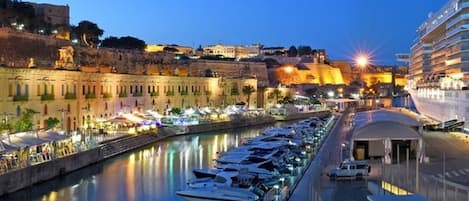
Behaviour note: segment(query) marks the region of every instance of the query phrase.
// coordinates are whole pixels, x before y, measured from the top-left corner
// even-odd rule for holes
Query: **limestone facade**
[[[85,127],[88,116],[93,120],[110,118],[117,115],[121,112],[143,111],[149,109],[153,109],[163,114],[169,108],[179,108],[212,106],[216,107],[241,102],[246,102],[247,98],[242,92],[242,86],[251,85],[257,89],[257,79],[241,79],[193,77],[185,77],[150,75],[136,75],[126,74],[71,71],[65,70],[52,70],[28,68],[16,68],[0,67],[0,86],[5,87],[0,92],[0,114],[3,118],[14,122],[25,109],[32,109],[38,112],[35,116],[35,128],[44,128],[46,124],[45,120],[50,117],[54,117],[60,120],[67,131]],[[256,104],[256,93],[252,93],[250,101],[253,108]]]

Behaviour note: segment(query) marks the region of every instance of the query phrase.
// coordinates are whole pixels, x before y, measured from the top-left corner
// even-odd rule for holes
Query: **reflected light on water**
[[[55,180],[36,185],[30,189],[13,194],[4,200],[27,201],[60,201],[64,200],[89,201],[163,200],[182,201],[174,192],[186,188],[186,182],[193,177],[192,172],[193,168],[213,168],[218,154],[238,146],[241,139],[257,136],[261,128],[238,130],[216,134],[191,135],[175,137],[156,143],[152,146],[127,153],[105,161],[99,164],[85,168]]]

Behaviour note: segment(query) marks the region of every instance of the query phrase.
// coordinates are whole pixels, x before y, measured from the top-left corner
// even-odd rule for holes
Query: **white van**
[[[368,176],[371,171],[371,167],[368,163],[368,161],[363,160],[359,160],[351,161],[347,160],[342,162],[338,168],[335,168],[328,171],[327,175],[331,178],[335,179],[338,177],[355,177],[360,178],[364,176]]]

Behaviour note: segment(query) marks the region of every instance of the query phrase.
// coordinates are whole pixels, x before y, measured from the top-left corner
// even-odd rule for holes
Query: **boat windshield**
[[[217,176],[214,178],[214,182],[219,183],[226,183],[227,180],[225,180],[227,179],[221,176]]]

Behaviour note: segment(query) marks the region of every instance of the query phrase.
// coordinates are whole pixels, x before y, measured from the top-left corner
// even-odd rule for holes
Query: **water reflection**
[[[122,201],[127,200],[183,200],[175,195],[175,191],[185,188],[187,180],[192,178],[192,168],[206,168],[213,167],[218,153],[238,146],[241,139],[256,136],[263,127],[253,128],[223,133],[194,135],[177,137],[160,142],[153,145],[83,169],[68,175],[1,198],[0,200],[39,200],[43,201],[84,200]]]

